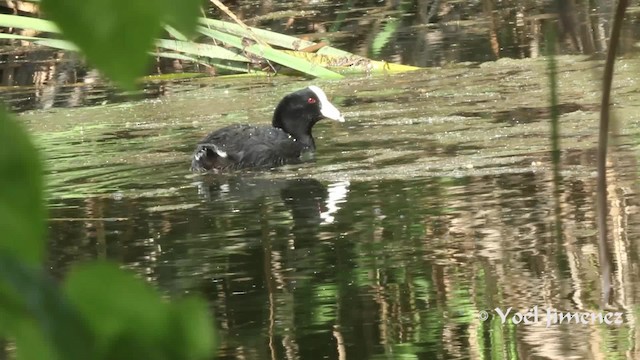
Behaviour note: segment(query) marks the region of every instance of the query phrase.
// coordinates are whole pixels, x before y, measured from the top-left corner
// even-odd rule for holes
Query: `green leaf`
[[[31,265],[40,264],[43,258],[46,212],[43,191],[43,171],[38,154],[27,134],[19,123],[0,108],[0,143],[2,147],[0,154],[0,235],[0,251],[12,254]]]
[[[47,20],[31,17],[4,14],[0,14],[0,23],[4,27],[15,27],[25,29],[31,29],[39,31],[46,32],[59,33],[60,29],[52,22]]]
[[[42,332],[35,323],[25,320],[20,322],[14,327],[5,329],[11,332],[7,335],[15,339],[17,359],[48,359],[53,360],[62,358],[54,349],[52,344],[47,342],[44,337]]]
[[[120,269],[114,264],[102,262],[95,262],[74,269],[68,277],[66,284],[66,290],[69,297],[89,321],[90,325],[98,336],[98,356],[103,358],[124,359],[209,359],[214,351],[210,345],[213,340],[211,325],[207,327],[202,324],[209,319],[202,303],[188,302],[178,305],[172,305],[162,300],[159,293],[149,285]],[[186,325],[192,323],[193,329]],[[195,317],[203,317],[195,321]]]
[[[55,358],[77,360],[91,358],[94,343],[92,335],[85,321],[76,310],[61,293],[55,283],[39,266],[29,265],[9,254],[0,253],[0,297],[3,306],[0,307],[0,328],[6,336],[10,336],[16,340],[19,358],[30,359]]]
[[[295,57],[278,50],[258,44],[243,46],[241,38],[230,34],[219,31],[206,28],[202,26],[198,26],[198,31],[205,35],[255,55],[258,57],[267,59],[277,63],[316,77],[330,79],[336,79],[343,78],[343,76],[323,67]]]
[[[212,317],[209,313],[206,302],[200,299],[191,297],[182,300],[173,304],[172,309],[172,322],[171,326],[175,334],[174,341],[168,344],[172,345],[169,351],[174,354],[176,358],[193,359],[207,359],[211,357],[216,346],[215,335],[212,325]]]
[[[168,49],[185,53],[194,56],[202,56],[217,59],[221,59],[244,62],[249,62],[249,59],[220,46],[207,44],[201,44],[192,42],[188,42],[176,40],[171,40],[160,39],[156,40],[156,46]]]
[[[154,38],[160,34],[162,28],[161,23],[165,14],[165,9],[153,0],[113,0],[109,1],[99,0],[42,0],[42,6],[45,14],[54,21],[62,30],[64,36],[79,46],[87,57],[88,61],[98,68],[106,75],[127,89],[134,89],[135,78],[143,74],[150,59],[147,53],[152,47]]]
[[[201,8],[202,0],[165,0],[166,4],[165,9],[165,22],[189,38],[194,36],[196,33],[197,20],[201,12]]]
[[[244,28],[237,24],[214,19],[200,18],[199,22],[204,25],[215,28],[217,30],[238,36],[252,38],[253,35],[270,44],[293,50],[297,50],[315,45],[316,43],[292,36],[258,28],[250,27],[252,34],[246,31]],[[353,54],[330,46],[325,46],[317,52],[327,55],[342,56],[353,56]]]
[[[177,30],[174,28],[168,25],[165,25],[165,29],[169,34],[171,36],[177,40],[184,41],[189,41],[189,39]]]
[[[0,39],[22,40],[26,41],[30,41],[41,45],[59,49],[64,50],[74,51],[78,51],[77,47],[73,44],[67,41],[63,40],[54,39],[42,38],[12,34],[0,33]]]
[[[164,58],[183,60],[191,61],[195,63],[199,63],[205,65],[211,65],[218,69],[228,70],[234,72],[248,72],[249,68],[245,65],[244,67],[237,65],[230,61],[218,60],[214,58],[200,57],[197,58],[177,53],[157,52],[159,53],[150,53],[152,55]],[[268,75],[265,72],[258,70],[252,70],[250,75]],[[181,76],[181,72],[177,74],[165,74],[159,76],[168,76],[167,80],[173,76]],[[159,75],[151,75],[144,78],[149,79],[158,78]],[[200,76],[205,76],[204,74],[200,74]]]
[[[157,333],[164,331],[168,323],[166,305],[160,301],[159,294],[153,289],[142,281],[133,277],[121,270],[114,264],[102,262],[94,262],[73,269],[69,275],[65,284],[66,292],[71,300],[85,316],[99,339],[98,348],[100,355],[119,353],[121,351],[132,351],[132,355],[138,351],[158,351],[147,349],[153,342],[153,338],[165,335]],[[130,344],[123,339],[135,340],[138,344]],[[129,349],[129,345],[138,347],[141,349]],[[141,356],[148,358],[155,358],[152,356]]]

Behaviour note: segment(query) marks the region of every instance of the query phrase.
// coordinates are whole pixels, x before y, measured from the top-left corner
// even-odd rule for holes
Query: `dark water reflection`
[[[548,150],[548,125],[539,111],[520,123],[512,109],[543,109],[545,100],[539,74],[545,62],[503,62],[491,67],[443,70],[439,72],[321,84],[347,116],[346,124],[320,123],[315,130],[319,152],[313,162],[265,172],[203,177],[187,174],[190,147],[208,129],[228,123],[267,119],[278,97],[307,83],[279,83],[212,87],[168,97],[166,101],[145,101],[118,106],[24,114],[46,155],[51,206],[49,266],[59,278],[76,262],[97,257],[116,260],[168,294],[198,293],[209,299],[221,336],[220,359],[332,359],[623,358],[638,359],[636,314],[638,303],[638,203],[635,189],[638,121],[635,60],[621,64],[618,112],[624,120],[609,174],[615,301],[609,309],[601,305],[594,199],[595,187],[596,90],[600,84],[583,76],[595,63],[573,58],[560,61],[566,68],[560,93],[570,104],[563,113],[561,208],[563,220],[560,239],[556,238],[552,176]],[[547,327],[544,317],[534,324],[502,323],[494,308],[524,311],[535,306],[566,312],[623,312],[623,324],[555,324]],[[488,311],[489,319],[482,321],[480,311]]]
[[[325,183],[310,179],[274,180],[234,178],[199,182],[167,199],[94,199],[78,202],[73,210],[53,211],[58,216],[87,217],[87,211],[98,217],[117,217],[121,220],[52,222],[52,266],[57,273],[67,264],[98,255],[119,260],[170,293],[199,292],[210,300],[223,334],[221,358],[340,358],[340,353],[352,358],[400,358],[404,355],[420,358],[474,358],[513,351],[512,358],[587,356],[593,353],[624,353],[614,339],[623,340],[633,324],[633,307],[637,298],[633,279],[620,279],[617,300],[632,307],[617,309],[630,315],[621,326],[564,325],[545,328],[543,318],[537,326],[501,325],[497,315],[482,323],[477,312],[499,307],[525,310],[535,305],[567,311],[600,311],[597,261],[591,196],[596,182],[569,178],[564,209],[567,219],[561,245],[553,237],[551,186],[547,174],[528,173],[491,176]],[[627,232],[638,232],[632,217],[621,214],[615,220],[630,223],[615,242],[622,254],[620,275],[631,270],[624,264],[637,259],[637,248]],[[590,348],[589,337],[604,341],[600,350]],[[621,212],[629,209],[635,200],[624,196],[620,200],[630,203]]]

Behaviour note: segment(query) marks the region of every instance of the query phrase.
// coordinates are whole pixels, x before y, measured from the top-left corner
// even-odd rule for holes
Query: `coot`
[[[192,158],[191,170],[197,172],[229,170],[252,168],[270,168],[289,163],[299,162],[302,154],[315,150],[314,139],[311,132],[315,123],[323,118],[344,122],[344,118],[338,109],[330,103],[324,91],[316,86],[310,86],[285,96],[280,102],[275,109],[271,126],[260,126],[243,124],[224,127],[209,134],[197,145]]]

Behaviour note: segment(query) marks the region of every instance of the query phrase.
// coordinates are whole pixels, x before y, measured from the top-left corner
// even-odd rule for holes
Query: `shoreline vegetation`
[[[268,76],[278,74],[315,77],[325,79],[340,79],[346,74],[354,74],[395,73],[418,70],[418,67],[374,60],[332,47],[325,42],[314,42],[275,32],[224,21],[199,17],[196,29],[197,35],[191,39],[168,24],[164,26],[165,33],[169,38],[154,39],[154,48],[148,52],[149,57],[154,57],[185,61],[211,68],[216,74],[235,74],[248,73]],[[0,27],[27,29],[32,36],[6,33],[0,33],[0,39],[18,40],[49,48],[75,52],[79,50],[75,44],[60,37],[61,31],[54,23],[48,20],[16,15],[0,14]]]

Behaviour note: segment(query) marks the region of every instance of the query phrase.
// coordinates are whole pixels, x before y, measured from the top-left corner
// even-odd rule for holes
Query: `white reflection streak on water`
[[[334,222],[335,218],[334,214],[340,209],[340,204],[345,202],[348,193],[349,181],[341,181],[330,184],[328,188],[328,198],[325,203],[327,210],[320,213],[320,216],[322,220],[322,224],[330,224]]]

